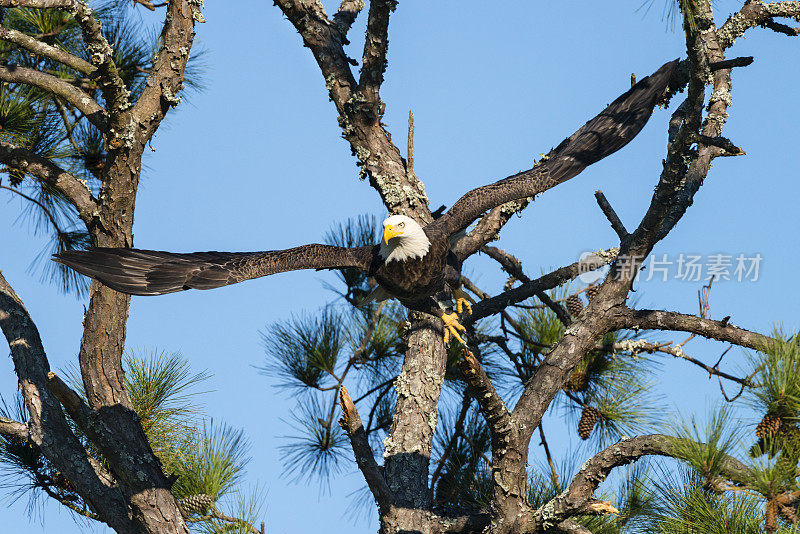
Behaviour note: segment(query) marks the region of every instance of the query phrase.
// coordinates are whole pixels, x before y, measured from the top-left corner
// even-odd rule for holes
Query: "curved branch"
[[[108,132],[108,117],[105,109],[83,91],[57,77],[35,70],[13,65],[0,65],[0,80],[10,83],[19,83],[33,86],[60,97],[82,112],[93,125],[103,132]]]
[[[27,424],[3,417],[0,417],[0,434],[16,438],[27,442],[29,432]]]
[[[61,63],[78,71],[86,75],[91,75],[97,70],[94,66],[88,62],[61,49],[47,44],[32,37],[24,33],[10,28],[0,27],[0,39],[17,45],[40,56],[48,58]]]
[[[506,437],[512,430],[512,422],[510,414],[504,402],[497,392],[479,361],[467,348],[463,348],[458,365],[467,382],[472,389],[481,412],[486,420],[491,432],[494,454],[499,454],[503,444],[507,441]]]
[[[92,64],[96,67],[98,75],[97,80],[110,113],[113,122],[112,127],[122,129],[123,125],[117,123],[121,113],[130,107],[129,97],[130,93],[121,77],[113,60],[114,51],[110,44],[103,34],[101,24],[93,15],[92,9],[84,2],[73,0],[67,8],[73,15],[80,26],[88,55]]]
[[[76,209],[81,220],[88,225],[92,222],[98,208],[97,202],[86,184],[49,160],[25,149],[0,141],[0,163],[23,171],[62,194]]]
[[[790,1],[774,2],[765,4],[759,0],[751,0],[745,4],[741,10],[728,18],[726,22],[717,30],[717,35],[720,45],[724,48],[728,48],[742,35],[749,29],[759,26],[764,26],[775,17],[793,18],[800,21],[800,1]]]
[[[100,23],[93,15],[92,9],[84,2],[77,0],[0,0],[0,7],[22,7],[44,9],[60,8],[69,11],[74,17],[80,26],[88,54],[91,59],[90,69],[96,69],[99,75],[97,80],[113,118],[117,118],[119,114],[130,106],[129,99],[129,92],[119,74],[116,66],[113,61],[114,50],[102,33],[102,27]],[[88,74],[90,73],[77,67],[72,67]],[[60,58],[52,58],[63,62]]]
[[[547,529],[572,516],[581,513],[597,488],[607,477],[613,469],[630,463],[648,455],[653,455],[677,458],[672,449],[677,438],[659,434],[654,434],[625,439],[603,450],[586,462],[572,480],[567,490],[534,512],[534,524],[543,529]],[[750,480],[748,467],[735,458],[728,456],[723,461],[721,467],[721,476],[739,483],[746,483]]]

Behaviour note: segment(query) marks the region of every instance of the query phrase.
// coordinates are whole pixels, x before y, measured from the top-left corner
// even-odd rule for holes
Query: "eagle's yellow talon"
[[[462,344],[467,344],[461,336],[460,337],[459,330],[466,333],[466,328],[458,322],[458,313],[453,313],[451,314],[443,314],[442,319],[444,323],[444,341],[446,345],[449,341],[451,335]]]
[[[468,299],[462,297],[456,298],[456,311],[460,315],[465,307],[468,313],[468,314],[472,315],[472,310],[471,305]]]

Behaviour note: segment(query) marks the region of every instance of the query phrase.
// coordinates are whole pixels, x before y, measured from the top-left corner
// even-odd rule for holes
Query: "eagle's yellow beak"
[[[397,229],[391,225],[385,226],[383,240],[384,238],[384,243],[388,245],[389,240],[397,236],[402,234],[402,230]]]

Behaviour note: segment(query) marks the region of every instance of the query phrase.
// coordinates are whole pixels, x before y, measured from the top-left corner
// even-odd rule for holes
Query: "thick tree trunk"
[[[147,533],[184,533],[188,532],[159,461],[155,456],[133,408],[126,388],[122,359],[125,343],[130,296],[112,290],[93,280],[91,285],[90,302],[84,320],[84,330],[79,353],[80,368],[88,401],[94,412],[95,422],[112,431],[99,437],[103,451],[121,484],[121,488],[131,508],[131,515]],[[133,247],[133,227],[135,202],[140,176],[143,145],[137,142],[133,148],[112,153],[106,175],[98,223],[90,229],[94,246],[119,247]],[[109,434],[125,439],[107,439]]]
[[[431,496],[428,484],[430,460],[433,436],[436,430],[438,402],[444,379],[446,352],[441,333],[442,322],[432,316],[416,312],[411,312],[411,329],[408,336],[408,345],[401,372],[395,384],[397,392],[397,401],[391,430],[385,441],[385,477],[396,501],[381,518],[381,534],[391,534],[410,532],[428,534],[432,533],[431,516]]]

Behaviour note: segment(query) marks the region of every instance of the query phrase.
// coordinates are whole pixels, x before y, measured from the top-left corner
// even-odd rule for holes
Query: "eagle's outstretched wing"
[[[80,273],[96,279],[114,290],[133,295],[158,295],[190,289],[210,289],[281,272],[303,269],[329,269],[353,267],[367,271],[375,258],[375,247],[371,246],[348,248],[317,244],[311,244],[285,250],[241,253],[215,252],[176,253],[145,250],[118,248],[95,248],[84,251],[68,251],[54,256],[54,261],[64,264]]]
[[[609,105],[606,109],[551,151],[547,158],[539,162],[531,169],[494,183],[474,189],[463,196],[443,215],[430,224],[429,228],[448,236],[462,230],[488,210],[511,201],[534,196],[575,176],[588,166],[621,149],[637,135],[647,122],[658,99],[663,96],[670,78],[679,60],[675,60],[664,65],[653,74],[643,79]]]

